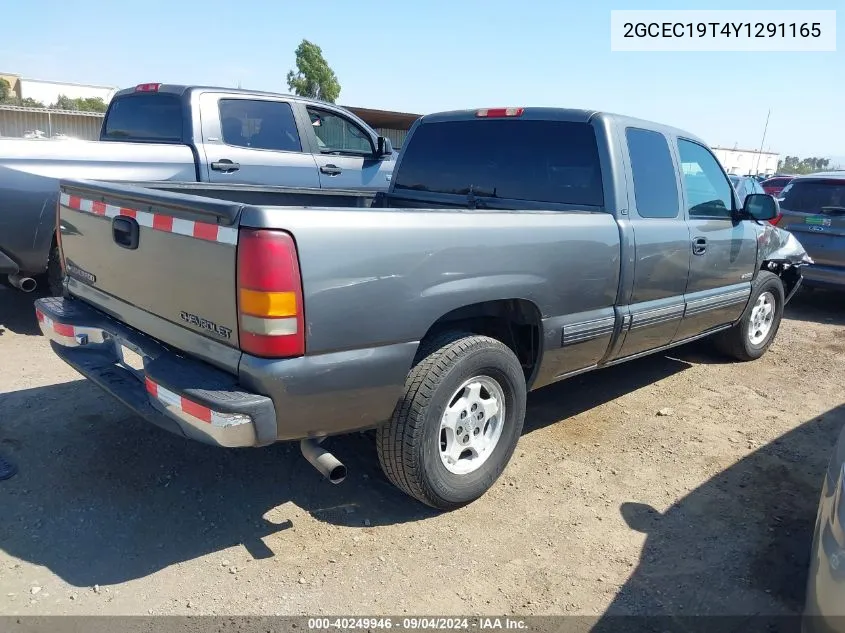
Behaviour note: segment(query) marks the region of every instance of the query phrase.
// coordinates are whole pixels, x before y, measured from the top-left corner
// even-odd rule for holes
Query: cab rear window
[[[152,94],[143,93],[117,97],[111,104],[105,118],[101,139],[119,141],[181,142],[183,134],[183,115],[181,101],[177,95],[157,93]]]
[[[506,119],[485,119],[427,123],[421,124],[407,143],[395,179],[394,192],[413,191],[503,199],[600,207],[604,205],[601,172],[596,137],[593,127],[587,123]]]

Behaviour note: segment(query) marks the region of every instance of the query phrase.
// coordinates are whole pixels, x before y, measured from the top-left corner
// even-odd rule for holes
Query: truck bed
[[[536,343],[546,348],[546,374],[536,379],[547,383],[574,363],[596,362],[608,345],[610,331],[568,347],[565,362],[560,362],[562,331],[567,322],[612,322],[620,272],[619,228],[610,213],[573,211],[367,208],[371,196],[357,192],[346,194],[238,186],[178,185],[156,182],[154,187],[68,180],[62,182],[61,237],[68,279],[68,294],[180,354],[188,355],[233,375],[252,393],[268,395],[291,412],[279,437],[301,437],[311,424],[330,434],[369,426],[389,415],[420,340],[436,321],[465,307],[492,301],[515,302],[538,307],[548,338]],[[263,357],[244,352],[239,328],[244,324],[239,303],[239,241],[254,232],[292,235],[301,283],[297,317],[305,337],[305,352],[295,357]],[[135,248],[120,245],[113,231],[129,217],[140,225]],[[270,258],[267,269],[286,264]]]
[[[298,187],[266,186],[234,183],[230,184],[219,184],[196,182],[151,181],[147,182],[131,181],[126,183],[133,187],[165,192],[222,200],[250,205],[307,207],[314,206],[370,208],[378,192],[370,191]]]

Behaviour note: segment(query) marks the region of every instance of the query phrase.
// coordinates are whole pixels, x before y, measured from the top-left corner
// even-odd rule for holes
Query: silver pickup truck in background
[[[40,327],[59,357],[149,421],[181,435],[223,446],[260,446],[283,440],[300,440],[304,456],[332,481],[342,481],[346,468],[319,443],[326,436],[375,428],[379,459],[386,476],[408,495],[439,509],[452,509],[480,497],[504,471],[521,434],[528,390],[710,335],[724,353],[744,362],[761,357],[775,338],[785,305],[801,284],[801,267],[810,261],[793,236],[766,222],[778,215],[777,201],[765,194],[748,195],[742,207],[725,172],[706,144],[682,130],[617,115],[568,109],[506,108],[427,115],[413,124],[387,192],[376,193],[372,208],[342,206],[343,200],[292,207],[289,197],[221,190],[207,193],[197,184],[191,192],[72,180],[61,182],[61,252],[67,272],[65,295],[35,302]]]
[[[117,92],[106,112],[99,141],[62,142],[0,139],[0,275],[7,275],[12,286],[27,291],[34,290],[42,273],[53,294],[60,292],[61,281],[54,230],[59,178],[76,178],[109,181],[166,181],[228,183],[284,187],[375,191],[387,189],[396,157],[388,139],[379,136],[358,117],[338,106],[287,95],[209,87],[145,84]]]

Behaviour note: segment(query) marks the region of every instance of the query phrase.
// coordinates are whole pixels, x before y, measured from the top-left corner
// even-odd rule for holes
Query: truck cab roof
[[[117,91],[113,98],[117,98],[140,93],[147,93],[151,92],[172,94],[183,97],[195,92],[223,92],[248,96],[283,98],[299,102],[334,107],[341,107],[336,105],[318,100],[291,94],[283,93],[217,86],[146,83]]]
[[[505,110],[519,111],[519,114],[504,115],[498,112],[495,118],[508,118],[524,120],[540,120],[590,123],[595,121],[610,124],[615,123],[622,127],[636,127],[660,132],[671,137],[682,137],[707,145],[705,141],[685,130],[647,120],[605,111],[587,109],[552,107],[526,107],[524,108],[481,108],[446,111],[425,115],[419,119],[419,124],[432,123],[438,123],[485,118],[481,113]]]

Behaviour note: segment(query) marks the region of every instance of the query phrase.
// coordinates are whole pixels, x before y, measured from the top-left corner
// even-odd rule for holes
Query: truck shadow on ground
[[[662,513],[633,499],[619,508],[623,518],[631,529],[648,534],[639,564],[592,631],[598,632],[619,630],[619,624],[648,626],[649,618],[619,620],[616,616],[633,615],[663,616],[680,615],[799,615],[803,607],[812,536],[824,474],[838,434],[845,423],[845,404],[812,419],[757,450],[686,495]],[[720,622],[701,618],[687,622],[686,630],[744,630],[750,622]]]
[[[0,484],[0,548],[12,556],[44,566],[74,586],[110,585],[149,575],[165,567],[241,544],[257,559],[275,555],[266,540],[278,547],[279,540],[265,538],[285,531],[302,518],[301,508],[318,521],[366,530],[388,524],[425,520],[437,514],[395,489],[381,473],[372,436],[363,433],[330,439],[324,444],[348,466],[349,476],[341,486],[331,486],[301,456],[296,442],[259,449],[225,450],[185,440],[140,421],[92,384],[83,380],[0,395],[0,452],[19,464],[18,476]],[[636,361],[637,371],[594,374],[546,388],[530,396],[526,432],[552,424],[683,369],[687,365],[658,355]],[[272,510],[273,521],[265,517]]]
[[[37,292],[29,293],[24,293],[5,286],[0,285],[0,337],[7,330],[17,334],[28,335],[41,335],[33,305],[35,300],[43,295]]]
[[[816,289],[811,290],[802,288],[786,307],[784,317],[791,320],[837,325],[845,325],[845,292]]]

